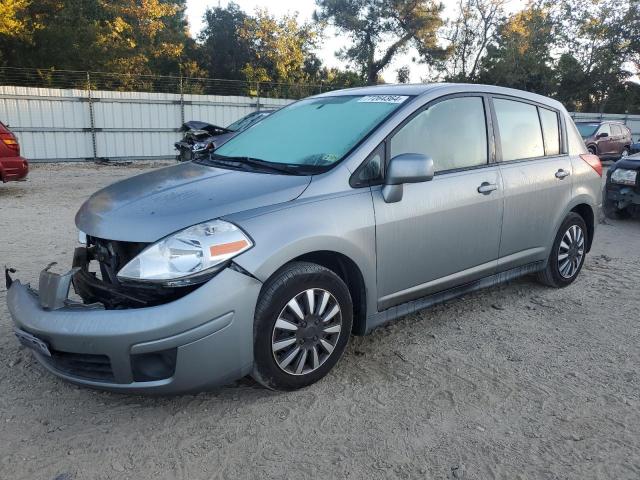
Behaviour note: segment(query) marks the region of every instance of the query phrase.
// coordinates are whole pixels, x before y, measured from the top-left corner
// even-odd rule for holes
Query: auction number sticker
[[[359,103],[391,103],[396,104],[403,103],[409,96],[395,95],[368,95],[370,96],[365,96],[358,100]]]

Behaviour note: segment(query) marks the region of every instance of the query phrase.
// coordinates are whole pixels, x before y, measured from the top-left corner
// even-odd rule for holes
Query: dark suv
[[[600,122],[576,122],[576,125],[590,152],[597,155],[602,159],[617,159],[629,155],[632,141],[630,130],[622,122],[606,121]]]

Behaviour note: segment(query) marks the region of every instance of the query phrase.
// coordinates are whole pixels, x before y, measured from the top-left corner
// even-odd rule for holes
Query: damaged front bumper
[[[61,276],[44,269],[40,283],[42,292],[11,278],[10,269],[5,272],[8,287],[7,304],[21,341],[31,347],[36,357],[49,371],[74,383],[108,390],[134,393],[149,392],[164,394],[203,390],[228,383],[250,373],[253,361],[253,316],[261,284],[257,279],[228,268],[185,296],[165,304],[146,307],[108,310],[99,304],[86,305],[67,299],[69,279],[76,271]],[[32,339],[41,342],[49,352],[29,343]]]

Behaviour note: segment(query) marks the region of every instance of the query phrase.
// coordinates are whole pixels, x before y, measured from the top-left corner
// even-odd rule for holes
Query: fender
[[[256,216],[231,215],[226,218],[241,227],[254,240],[254,247],[234,259],[235,263],[256,277],[260,281],[265,282],[279,269],[287,263],[303,255],[321,251],[335,252],[347,257],[355,263],[363,277],[367,298],[367,312],[376,311],[377,290],[376,285],[375,222],[371,194],[368,188],[351,191],[345,195],[335,195],[312,201],[293,202],[286,208],[275,209]]]

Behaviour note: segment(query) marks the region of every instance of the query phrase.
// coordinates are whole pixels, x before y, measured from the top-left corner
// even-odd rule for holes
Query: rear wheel
[[[589,146],[588,149],[589,153],[595,155],[597,155],[597,150],[595,146]]]
[[[621,158],[623,158],[629,156],[629,148],[627,147],[625,147],[622,152],[621,154]]]
[[[282,269],[266,284],[260,296],[256,310],[254,329],[254,369],[252,375],[255,380],[268,388],[276,390],[295,390],[309,385],[323,378],[337,362],[346,348],[352,325],[352,301],[347,286],[334,272],[316,264],[304,262],[293,262]]]
[[[575,212],[570,212],[563,222],[556,235],[545,269],[538,273],[538,280],[544,284],[556,288],[561,288],[570,285],[577,277],[580,272],[584,262],[586,254],[587,238],[587,229],[583,218]]]

